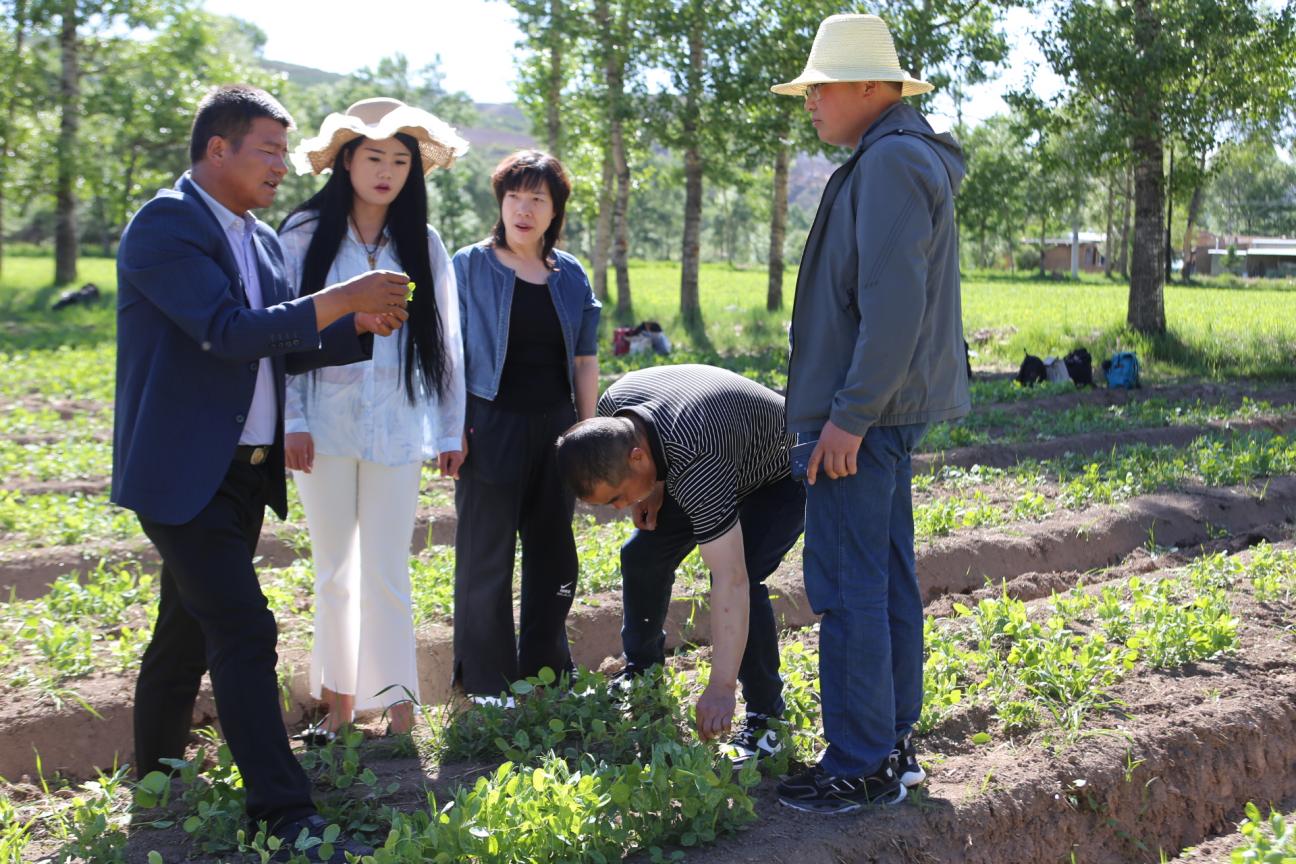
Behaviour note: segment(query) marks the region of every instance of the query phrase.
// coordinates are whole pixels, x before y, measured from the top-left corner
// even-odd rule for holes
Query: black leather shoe
[[[304,854],[310,862],[330,862],[334,864],[345,864],[348,852],[354,856],[373,855],[374,849],[339,833],[331,844],[331,854],[328,858],[319,856],[323,843],[311,843],[312,839],[323,840],[330,823],[317,813],[282,824],[271,833],[284,843],[270,861],[281,862],[287,861],[297,854]],[[303,845],[310,844],[308,849],[297,849],[299,842]]]
[[[323,747],[334,741],[337,737],[337,733],[325,728],[323,719],[309,725],[299,733],[293,736],[294,740],[302,741],[307,747]]]

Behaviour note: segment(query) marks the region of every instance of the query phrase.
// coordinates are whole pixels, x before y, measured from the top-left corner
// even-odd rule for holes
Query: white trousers
[[[409,570],[409,557],[421,472],[421,463],[391,467],[359,459],[316,454],[312,473],[293,472],[308,524],[315,564],[315,634],[310,675],[311,695],[320,699],[322,688],[356,697],[356,710],[380,709],[419,695]]]

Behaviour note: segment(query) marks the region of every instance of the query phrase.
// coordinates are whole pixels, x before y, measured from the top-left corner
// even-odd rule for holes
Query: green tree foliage
[[[1292,10],[1286,6],[1276,12],[1258,0],[1063,0],[1056,27],[1043,33],[1040,40],[1051,66],[1097,104],[1133,154],[1135,181],[1135,220],[1133,255],[1127,322],[1144,334],[1166,332],[1164,300],[1165,194],[1164,153],[1170,137],[1184,141],[1191,153],[1208,152],[1225,128],[1250,116],[1281,112],[1289,100],[1294,63]]]
[[[1020,128],[1006,114],[988,119],[962,137],[966,157],[967,173],[958,197],[958,213],[965,255],[970,253],[977,267],[991,267],[1004,255],[1011,267],[1015,261],[1017,242],[1024,233],[1028,211],[1028,186],[1032,172],[1031,154]]]
[[[1288,236],[1296,233],[1296,165],[1279,157],[1274,143],[1268,134],[1256,133],[1240,141],[1226,143],[1217,153],[1212,162],[1213,176],[1206,208],[1209,227],[1219,234],[1273,235]]]

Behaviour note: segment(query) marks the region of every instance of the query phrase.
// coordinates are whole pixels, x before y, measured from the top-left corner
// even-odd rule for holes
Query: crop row
[[[962,529],[996,526],[1018,521],[1043,519],[1056,512],[1121,502],[1137,496],[1199,485],[1218,488],[1296,472],[1296,441],[1264,430],[1238,435],[1213,433],[1201,436],[1184,448],[1140,444],[1118,447],[1101,454],[1071,454],[1045,461],[1024,461],[1006,470],[977,465],[969,469],[945,465],[934,473],[914,476],[916,537],[921,538],[944,536]]]
[[[1070,454],[1043,462],[1027,460],[1005,470],[978,466],[968,469],[946,466],[933,473],[914,476],[915,514],[918,538],[942,536],[961,529],[1040,519],[1059,509],[1077,509],[1096,504],[1109,504],[1136,496],[1190,485],[1225,486],[1296,471],[1296,442],[1262,429],[1237,435],[1222,430],[1202,435],[1184,448],[1141,444],[1120,446],[1099,454]],[[128,513],[111,507],[103,495],[39,493],[0,491],[0,547],[42,547],[140,538],[138,522]],[[450,488],[425,468],[422,506],[447,507],[452,504]],[[278,532],[300,550],[307,549],[304,516],[293,499],[288,521]]]
[[[1238,405],[1222,402],[1208,402],[1201,399],[1172,399],[1153,397],[1109,405],[1080,402],[1058,410],[1034,410],[1027,413],[1010,411],[992,406],[979,406],[969,415],[958,422],[934,424],[921,442],[920,450],[934,452],[962,446],[1016,443],[1100,432],[1109,433],[1141,428],[1203,425],[1285,418],[1296,414],[1296,406],[1289,404],[1275,405],[1268,401],[1244,396]]]
[[[37,599],[0,602],[0,686],[11,691],[41,692],[58,699],[73,695],[69,683],[97,671],[124,671],[135,667],[150,637],[156,612],[157,592],[152,568],[136,563],[113,565],[102,563],[84,575],[74,572],[62,575]],[[261,569],[261,586],[280,623],[280,645],[308,644],[313,616],[313,568],[308,560],[298,560],[289,566]],[[620,587],[619,548],[633,529],[628,521],[600,524],[585,516],[576,523],[582,565],[581,596],[616,590]],[[454,555],[452,547],[430,547],[411,559],[412,606],[416,626],[449,620],[453,609]],[[706,571],[695,549],[677,569],[679,591],[702,590],[706,584]]]

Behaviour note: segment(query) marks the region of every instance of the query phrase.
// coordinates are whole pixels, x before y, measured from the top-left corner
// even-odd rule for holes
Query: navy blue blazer
[[[278,236],[265,223],[257,222],[254,238],[264,309],[250,309],[226,234],[186,173],[172,189],[162,190],[132,218],[118,248],[117,366],[111,501],[162,524],[182,524],[194,518],[214,497],[230,465],[252,401],[260,358],[272,357],[279,422],[269,464],[272,485],[268,503],[283,518],[287,507],[282,441],[285,374],[364,360],[372,355],[372,335],[357,336],[350,314],[322,331],[316,328],[313,298],[292,299]]]

